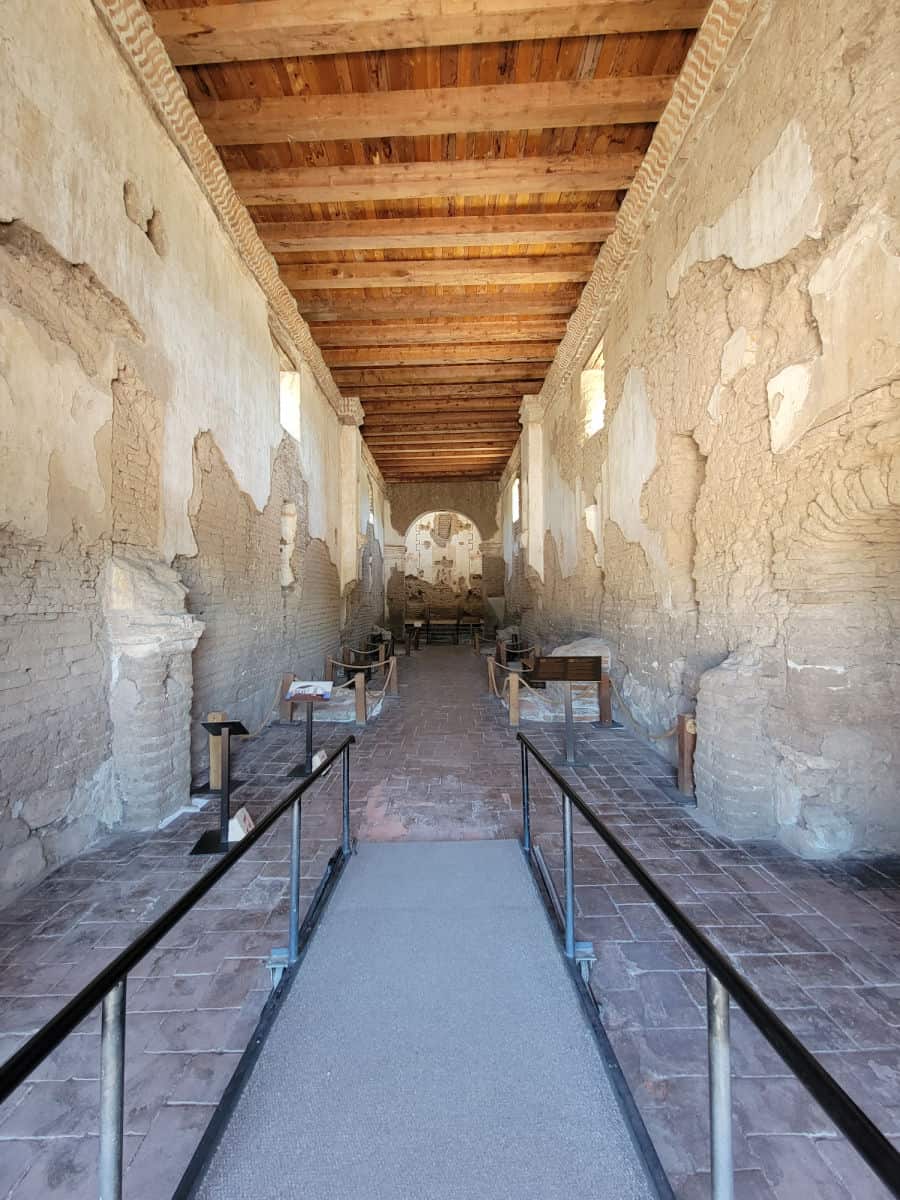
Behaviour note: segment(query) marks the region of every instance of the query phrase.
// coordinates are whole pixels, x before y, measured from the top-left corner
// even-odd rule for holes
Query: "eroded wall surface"
[[[542,571],[530,528],[524,541],[508,521],[507,597],[544,642],[598,631],[614,649],[614,674],[633,714],[652,732],[666,730],[677,712],[696,708],[699,730],[695,777],[699,808],[729,834],[772,836],[810,855],[900,846],[898,735],[900,711],[900,232],[898,228],[897,75],[889,5],[868,0],[852,6],[791,0],[770,6],[767,20],[730,80],[724,100],[700,115],[676,186],[667,188],[614,306],[604,335],[605,409],[600,430],[578,380],[542,414],[543,479],[530,478],[523,442],[522,488],[541,487],[544,509]]]
[[[384,549],[385,603],[388,621],[395,631],[400,631],[406,610],[408,538],[420,519],[438,512],[454,513],[472,523],[477,541],[473,545],[481,560],[480,593],[487,617],[502,608],[504,592],[504,555],[500,538],[499,485],[491,481],[439,479],[441,480],[388,484],[385,488],[385,538]],[[417,617],[433,591],[430,581],[420,589],[413,602]],[[437,603],[456,603],[450,594],[435,596]]]
[[[0,888],[15,887],[84,847],[103,826],[150,827],[188,801],[192,773],[205,773],[205,741],[196,724],[212,708],[256,724],[269,709],[282,670],[315,671],[341,638],[342,604],[360,575],[355,537],[349,567],[340,560],[345,498],[340,491],[339,448],[344,427],[308,372],[298,438],[288,436],[279,421],[279,376],[285,359],[273,343],[266,300],[220,225],[214,210],[112,45],[89,0],[9,1],[0,11],[0,118],[4,131],[0,204],[0,746]],[[381,605],[381,570],[375,565],[372,603]]]
[[[483,571],[480,533],[474,524],[459,514],[451,512],[432,512],[421,517],[412,524],[406,534],[405,583],[406,613],[421,615],[430,609],[456,610],[480,615],[483,607],[482,586]]]

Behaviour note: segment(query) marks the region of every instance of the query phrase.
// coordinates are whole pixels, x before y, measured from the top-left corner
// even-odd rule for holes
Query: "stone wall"
[[[280,426],[279,373],[297,347],[274,344],[267,301],[178,149],[155,116],[89,0],[9,1],[0,13],[0,117],[4,130],[0,203],[0,623],[0,889],[15,887],[82,849],[103,827],[151,827],[189,800],[192,720],[194,773],[205,773],[205,742],[196,725],[208,709],[222,709],[253,724],[267,715],[281,671],[319,672],[326,651],[339,645],[343,598],[361,577],[355,538],[346,563],[341,559],[340,420],[304,361],[291,364],[303,378],[299,444]],[[380,563],[375,561],[365,603],[382,608]]]
[[[661,189],[635,258],[621,280],[603,336],[605,410],[599,430],[578,376],[548,400],[540,425],[544,453],[539,467],[523,443],[523,488],[539,488],[544,506],[542,568],[537,571],[533,530],[511,549],[506,589],[534,635],[550,643],[596,631],[613,647],[613,674],[634,715],[652,732],[668,728],[677,712],[697,709],[699,733],[696,773],[699,810],[731,835],[776,836],[810,855],[899,846],[897,731],[900,714],[900,425],[900,275],[895,117],[898,96],[887,5],[869,0],[853,5],[762,4],[753,43],[734,46],[724,97],[712,86],[671,176]]]

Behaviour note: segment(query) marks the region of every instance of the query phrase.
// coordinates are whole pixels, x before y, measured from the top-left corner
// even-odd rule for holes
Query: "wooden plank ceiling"
[[[147,6],[212,140],[345,395],[359,395],[365,410],[364,435],[387,481],[451,477],[498,479],[516,442],[520,398],[537,391],[672,89],[709,0],[346,0],[214,0],[186,9],[182,0],[147,0]]]

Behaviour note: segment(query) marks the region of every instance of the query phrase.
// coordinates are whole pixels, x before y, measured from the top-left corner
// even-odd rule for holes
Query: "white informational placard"
[[[318,699],[327,700],[331,698],[333,685],[331,681],[303,681],[297,680],[290,685],[284,699],[291,700],[306,697],[311,697]]]

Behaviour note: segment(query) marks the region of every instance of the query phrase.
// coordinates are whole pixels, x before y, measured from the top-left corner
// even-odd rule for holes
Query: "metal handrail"
[[[520,732],[523,802],[523,849],[531,856],[530,809],[528,755],[532,755],[563,793],[563,824],[565,899],[565,952],[570,961],[575,959],[574,920],[574,862],[571,809],[573,805],[660,909],[707,968],[707,1015],[709,1039],[712,1190],[713,1200],[730,1200],[733,1195],[729,1020],[729,998],[733,999],[893,1195],[900,1197],[900,1153],[825,1068],[798,1039],[744,977],[692,921],[526,736]]]
[[[300,801],[303,795],[342,755],[342,829],[341,852],[345,859],[351,852],[349,824],[349,747],[357,741],[351,734],[340,743],[315,770],[298,783],[265,817],[153,923],[133,941],[0,1067],[0,1103],[7,1099],[97,1006],[103,1004],[101,1032],[100,1163],[99,1179],[101,1200],[120,1200],[122,1194],[125,1010],[126,976],[288,810],[292,809],[288,964],[294,964],[299,953],[300,863]]]

